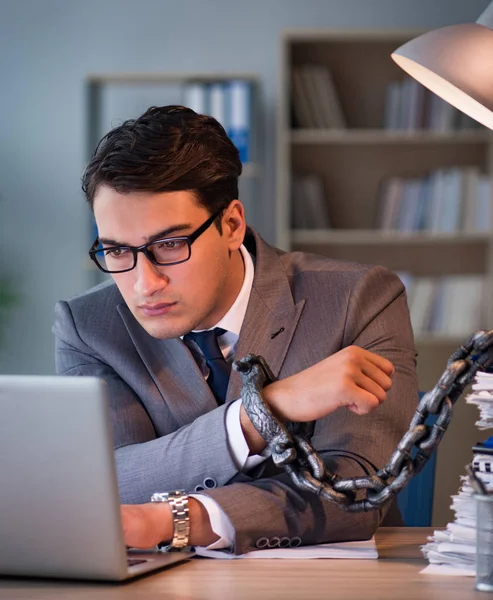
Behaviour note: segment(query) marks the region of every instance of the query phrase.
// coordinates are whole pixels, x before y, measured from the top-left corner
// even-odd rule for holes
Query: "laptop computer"
[[[107,387],[104,381],[94,377],[28,376],[0,375],[0,575],[47,577],[121,581],[184,561],[193,554],[184,552],[127,552],[120,519],[120,507],[112,443]]]

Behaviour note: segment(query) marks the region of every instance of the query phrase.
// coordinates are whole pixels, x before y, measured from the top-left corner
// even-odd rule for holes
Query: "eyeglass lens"
[[[165,265],[188,260],[190,251],[188,242],[186,238],[175,238],[166,240],[159,240],[151,243],[146,247],[158,264]],[[111,272],[118,272],[132,269],[135,265],[136,260],[132,251],[124,247],[117,247],[113,248],[101,248],[96,251],[95,256],[102,268]]]

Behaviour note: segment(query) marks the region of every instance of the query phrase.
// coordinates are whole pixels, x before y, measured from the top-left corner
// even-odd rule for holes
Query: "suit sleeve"
[[[405,292],[401,282],[392,272],[376,266],[365,273],[348,295],[342,347],[357,345],[388,358],[394,365],[393,386],[384,403],[370,415],[358,416],[342,408],[317,422],[312,442],[323,458],[328,470],[344,478],[371,474],[386,464],[408,426],[417,404],[417,382],[415,368],[415,350]],[[299,537],[304,545],[335,541],[366,539],[371,537],[379,525],[388,507],[364,513],[347,513],[337,506],[310,493],[299,491],[284,472],[269,477],[265,471],[261,479],[233,483],[223,488],[205,492],[217,501],[232,522],[236,532],[234,553],[243,553],[253,549],[260,538]]]
[[[177,429],[175,422],[169,424],[170,434],[157,436],[152,420],[135,392],[114,369],[101,358],[79,335],[70,306],[65,302],[59,302],[56,307],[54,324],[56,369],[58,375],[81,376],[94,376],[104,379],[109,387],[110,410],[120,496],[122,503],[139,503],[148,502],[153,492],[184,488],[189,491],[196,491],[197,486],[203,489],[206,478],[218,486],[225,485],[238,471],[229,448],[226,427],[226,406],[222,406],[197,418],[189,424]]]

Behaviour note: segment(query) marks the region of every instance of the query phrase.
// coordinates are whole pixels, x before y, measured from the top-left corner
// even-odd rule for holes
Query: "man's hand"
[[[128,547],[145,549],[153,547],[162,542],[171,542],[173,535],[173,523],[171,510],[168,504],[159,502],[136,505],[122,505],[120,509],[125,542]],[[199,546],[208,546],[220,538],[212,531],[208,514],[202,503],[193,498],[189,498],[190,533],[189,540],[190,545]]]
[[[125,542],[128,547],[141,548],[151,548],[164,541],[171,540],[173,536],[173,527],[171,510],[167,503],[148,503],[150,504],[130,505],[122,505],[120,509]]]
[[[273,412],[281,421],[306,422],[323,418],[339,408],[344,407],[359,415],[367,414],[376,408],[386,399],[386,395],[392,386],[391,377],[395,369],[391,362],[378,355],[356,346],[349,346],[301,372],[282,380],[277,381],[263,388],[264,397]],[[265,443],[256,431],[242,407],[240,417],[245,437],[252,454],[261,451]]]
[[[385,358],[356,346],[350,346],[330,356],[300,373],[276,382],[265,388],[266,400],[273,411],[280,419],[301,422],[312,421],[326,416],[339,408],[344,407],[359,415],[367,414],[379,406],[386,398],[386,393],[392,386],[391,377],[394,371],[393,365]]]

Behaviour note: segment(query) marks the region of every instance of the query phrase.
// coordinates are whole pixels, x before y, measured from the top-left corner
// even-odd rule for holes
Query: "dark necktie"
[[[224,404],[230,375],[231,371],[231,367],[224,358],[220,349],[218,342],[217,337],[225,333],[225,330],[216,327],[215,329],[201,332],[191,332],[183,336],[185,340],[190,339],[194,341],[200,349],[204,356],[210,371],[207,382],[217,400],[218,404]]]

